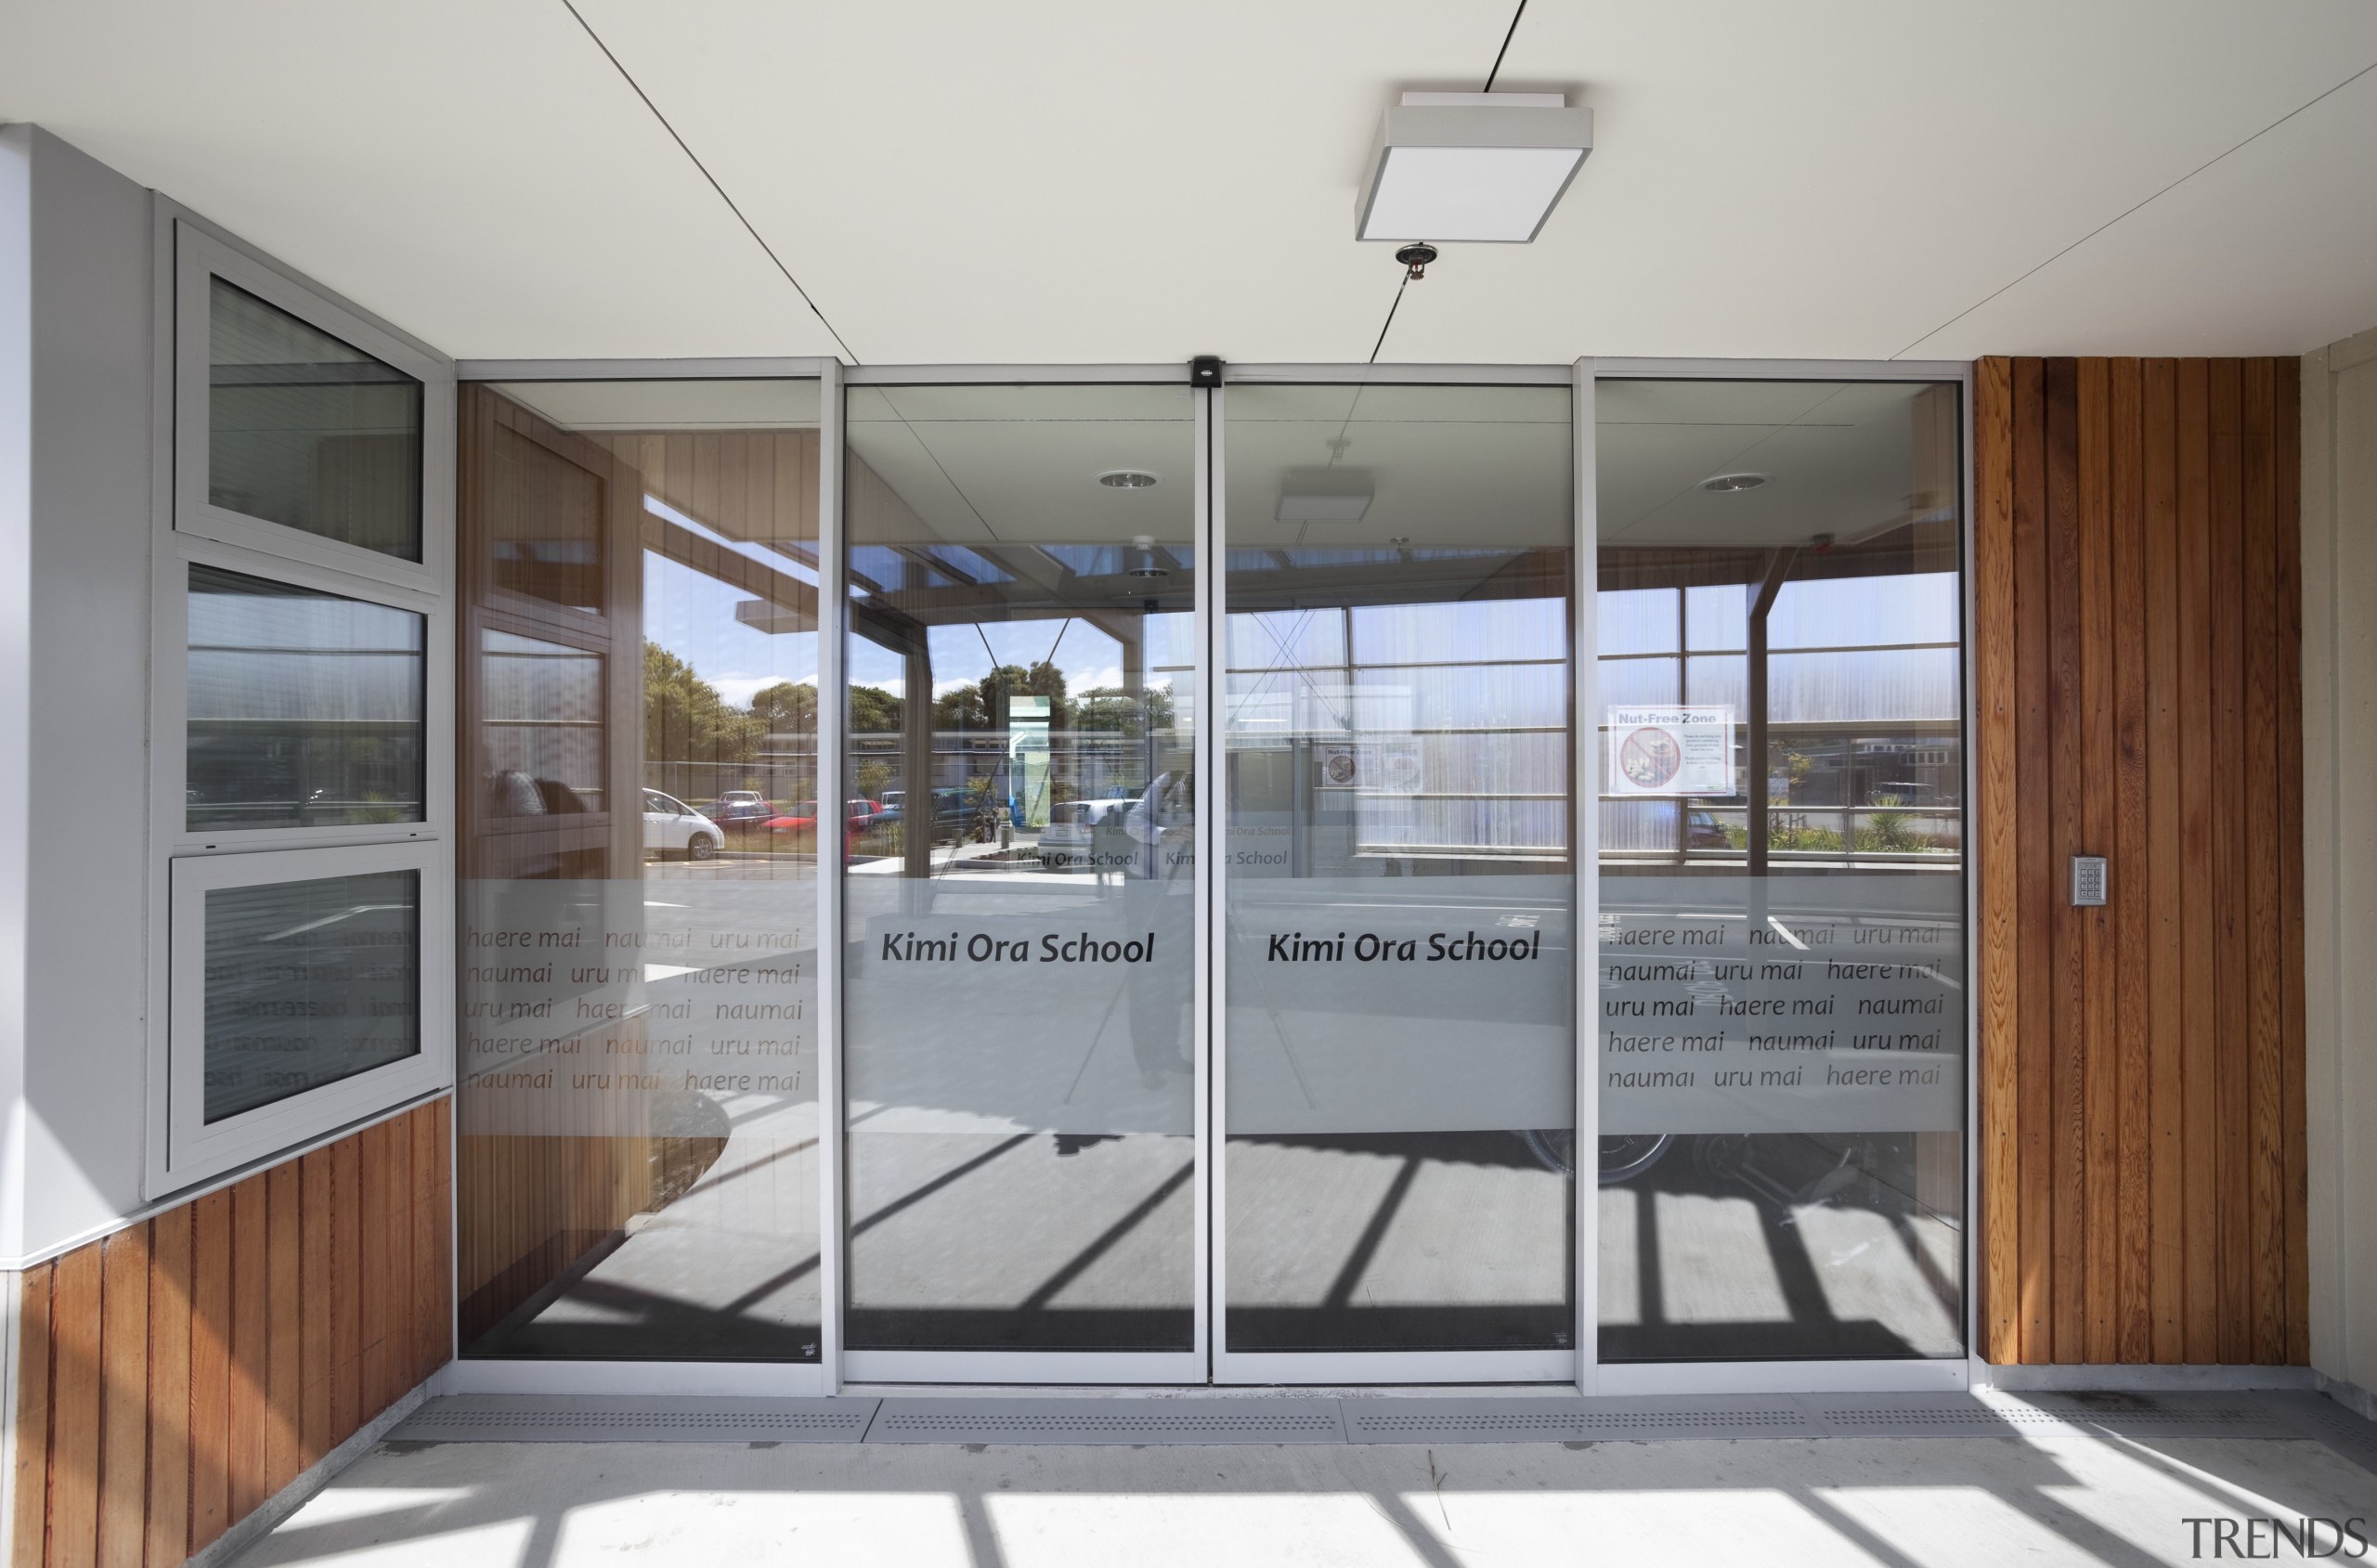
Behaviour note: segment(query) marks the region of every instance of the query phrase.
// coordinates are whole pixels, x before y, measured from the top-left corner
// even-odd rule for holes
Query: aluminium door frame
[[[841,1324],[848,1308],[847,1285],[838,1285],[827,1301],[828,1393],[854,1383],[876,1388],[905,1385],[1196,1387],[1207,1382],[1212,1324],[1208,1265],[1211,1256],[1210,1024],[1206,986],[1210,885],[1201,874],[1192,880],[1192,1008],[1191,1030],[1192,1255],[1191,1345],[1185,1351],[1005,1350],[961,1351],[850,1348]],[[1199,771],[1208,767],[1211,726],[1204,721],[1211,679],[1205,654],[1217,586],[1206,565],[1213,552],[1210,441],[1214,432],[1210,390],[1191,385],[1187,364],[851,366],[840,373],[846,387],[1137,384],[1185,386],[1191,393],[1192,560],[1195,569],[1193,628],[1200,719],[1193,745]],[[825,973],[836,975],[836,991],[829,1014],[836,1064],[837,1188],[847,1186],[847,1150],[839,1136],[849,1114],[838,1072],[846,1048],[839,968],[844,874],[835,875],[837,962],[821,965],[821,1006]],[[830,625],[838,650],[849,635],[841,504],[837,497],[829,545],[821,532],[821,564],[830,559],[834,576],[821,578],[821,632]],[[850,1230],[846,1205],[838,1205],[826,1253],[847,1270]],[[1200,806],[1194,834],[1201,862],[1206,856],[1211,813]],[[846,776],[847,758],[822,753],[819,773]],[[845,415],[837,402],[837,440],[841,438]],[[845,693],[829,706],[839,716],[847,706]]]
[[[1577,1318],[1569,1349],[1424,1351],[1231,1351],[1227,1348],[1227,1180],[1221,1151],[1227,1139],[1227,867],[1220,836],[1227,825],[1226,737],[1222,732],[1227,675],[1226,401],[1230,385],[1559,386],[1572,392],[1572,544],[1577,562],[1572,580],[1571,713],[1578,772],[1571,790],[1576,982],[1572,992],[1577,1028],[1571,1053],[1578,1095],[1577,1149],[1584,1149],[1593,1087],[1579,1048],[1592,963],[1585,940],[1593,885],[1577,824],[1586,819],[1578,806],[1591,735],[1581,681],[1591,680],[1592,662],[1577,652],[1588,646],[1593,599],[1579,590],[1591,581],[1591,360],[1570,365],[1261,363],[1226,366],[1215,397],[1213,515],[1215,610],[1212,641],[1200,653],[1212,672],[1214,717],[1203,728],[1214,737],[1211,799],[1201,808],[1200,821],[1213,823],[1215,838],[1206,878],[1215,914],[1203,944],[1211,951],[1214,1238],[1212,1243],[1214,1344],[1211,1381],[1219,1386],[1496,1384],[1585,1385],[1592,1341],[1584,1333],[1591,1319],[1592,1209],[1581,1188],[1582,1159],[1578,1157],[1574,1210],[1578,1238],[1570,1281]]]
[[[963,1356],[972,1367],[914,1363],[913,1375],[936,1380],[991,1374],[1034,1383],[1570,1382],[1586,1395],[1932,1390],[1984,1385],[1989,1373],[1973,1344],[1980,1272],[1976,843],[1970,826],[1978,764],[1971,658],[1974,538],[1972,368],[1965,362],[1583,357],[1569,365],[1227,364],[1221,389],[1198,389],[1196,645],[1203,715],[1194,744],[1201,788],[1219,789],[1225,741],[1218,725],[1225,615],[1222,401],[1230,383],[1569,385],[1573,391],[1576,560],[1573,680],[1577,886],[1577,1148],[1597,1139],[1598,1096],[1585,1019],[1598,965],[1583,938],[1598,910],[1598,819],[1586,790],[1598,774],[1594,615],[1598,546],[1594,394],[1601,379],[1953,382],[1958,385],[1962,614],[1958,641],[1962,692],[1967,999],[1964,1267],[1960,1303],[1965,1358],[1600,1364],[1595,1335],[1598,1185],[1588,1186],[1576,1164],[1576,1352],[1223,1354],[1218,1315],[1225,1288],[1220,1201],[1221,1004],[1226,977],[1215,927],[1222,914],[1224,802],[1210,798],[1197,815],[1198,883],[1195,997],[1196,1291],[1194,1352],[1159,1357],[1192,1363],[1185,1378],[1144,1365],[1134,1353],[863,1353],[855,1369],[841,1339],[846,1254],[839,965],[824,963],[826,941],[839,941],[841,877],[819,880],[821,1361],[811,1362],[456,1360],[437,1376],[438,1392],[786,1394],[838,1393],[877,1356]],[[825,689],[828,643],[838,676],[847,635],[841,504],[845,388],[851,385],[1164,383],[1188,381],[1182,365],[857,366],[816,356],[675,359],[467,360],[456,362],[458,381],[813,379],[821,381],[820,686]],[[841,702],[821,704],[819,772],[846,762]],[[1225,1378],[1253,1355],[1266,1376]]]

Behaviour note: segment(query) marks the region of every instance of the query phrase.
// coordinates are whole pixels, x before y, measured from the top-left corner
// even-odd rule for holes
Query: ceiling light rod
[[[1358,240],[1526,243],[1535,239],[1592,149],[1592,110],[1568,107],[1560,93],[1472,93],[1409,92],[1386,110],[1356,211]]]

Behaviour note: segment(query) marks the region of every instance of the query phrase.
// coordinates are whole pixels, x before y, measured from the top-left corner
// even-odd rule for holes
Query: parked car
[[[761,829],[778,813],[773,804],[754,791],[730,791],[722,793],[707,811],[708,818],[732,834]]]
[[[1712,811],[1695,809],[1686,811],[1686,849],[1725,850],[1734,847]]]
[[[682,854],[694,861],[710,861],[723,846],[723,828],[669,795],[648,789],[643,791],[643,846],[647,853],[662,855]]]
[[[1126,811],[1138,801],[1136,795],[1116,797],[1063,803],[1052,808],[1048,824],[1042,830],[1038,842],[1039,860],[1046,868],[1058,869],[1078,863],[1094,864],[1099,828],[1111,815]]]

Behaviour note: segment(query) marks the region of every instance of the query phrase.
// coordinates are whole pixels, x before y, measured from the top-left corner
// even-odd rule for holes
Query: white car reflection
[[[643,846],[646,853],[665,857],[678,853],[695,861],[708,861],[715,857],[722,846],[722,831],[717,824],[669,795],[648,789],[643,792]]]

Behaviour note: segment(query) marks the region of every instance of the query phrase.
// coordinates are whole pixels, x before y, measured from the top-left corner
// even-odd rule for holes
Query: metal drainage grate
[[[1344,1402],[1349,1442],[1383,1444],[1595,1441],[1723,1440],[1819,1435],[1801,1409],[1780,1401],[1598,1401],[1433,1398]]]
[[[1228,1402],[1213,1401],[916,1399],[887,1399],[866,1437],[870,1443],[1024,1445],[1233,1444],[1338,1444],[1344,1440],[1333,1402],[1278,1399]]]
[[[389,1433],[396,1441],[466,1442],[714,1442],[855,1443],[862,1439],[877,1405],[874,1400],[716,1404],[691,1402],[674,1409],[644,1403],[609,1403],[463,1405],[435,1400]]]

